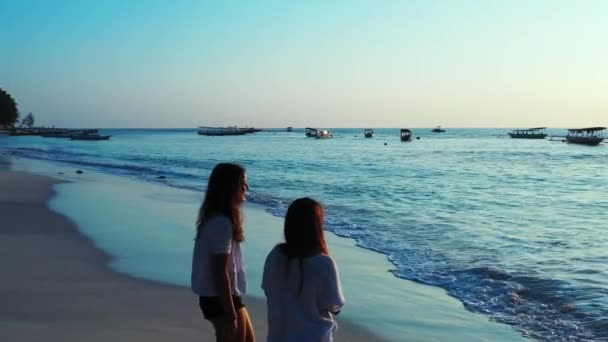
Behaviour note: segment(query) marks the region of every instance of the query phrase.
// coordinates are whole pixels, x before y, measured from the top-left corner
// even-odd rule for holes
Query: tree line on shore
[[[30,128],[34,125],[35,121],[34,115],[31,113],[26,114],[19,122],[20,113],[17,107],[17,103],[11,95],[5,89],[0,88],[0,128],[8,129],[9,128],[14,128],[19,123],[18,127],[26,127]]]

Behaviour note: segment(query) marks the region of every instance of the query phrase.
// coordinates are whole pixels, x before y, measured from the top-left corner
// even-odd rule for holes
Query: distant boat
[[[518,129],[513,131],[507,134],[512,138],[523,139],[544,139],[548,136],[547,135],[545,131],[547,127],[535,127],[537,128],[522,129]]]
[[[97,141],[102,140],[109,140],[111,136],[109,135],[100,135],[96,133],[93,133],[89,134],[79,134],[73,135],[69,138],[72,140]]]
[[[328,130],[318,130],[316,135],[315,138],[318,139],[325,139],[332,138],[333,136],[332,132]]]
[[[581,144],[593,146],[597,146],[605,139],[603,134],[606,127],[589,127],[591,128],[572,129],[568,129],[568,135],[565,137],[568,143]]]
[[[293,131],[293,127],[289,126],[291,127],[287,127],[286,130],[288,132],[292,132]]]
[[[68,138],[75,134],[82,133],[97,133],[97,130],[80,130],[59,128],[49,127],[26,127],[24,128],[20,127],[15,128],[8,128],[8,134],[16,136],[30,136],[55,137]]]
[[[59,133],[59,132],[57,133],[48,133],[42,134],[42,137],[47,138],[71,138],[72,135],[74,135],[74,132],[63,132]]]
[[[372,138],[373,136],[373,130],[371,129],[366,129],[365,128],[364,133],[365,138]]]
[[[430,132],[437,133],[442,133],[446,132],[445,130],[440,127],[442,126],[437,126],[436,128],[432,129],[432,131]]]
[[[407,142],[411,141],[413,134],[413,132],[409,129],[401,129],[400,132],[400,140],[403,142]]]
[[[42,134],[42,137],[49,138],[71,138],[72,135],[80,134],[84,132],[82,130],[62,129],[56,129]],[[97,133],[97,130],[87,130],[87,132],[92,133]]]
[[[197,132],[199,135],[212,136],[219,136],[240,135],[244,135],[249,133],[253,133],[261,131],[261,129],[251,128],[240,128],[236,126],[220,127],[215,127],[199,126]]]
[[[314,128],[306,127],[305,131],[305,135],[308,137],[315,137],[317,136],[317,132],[318,130]]]

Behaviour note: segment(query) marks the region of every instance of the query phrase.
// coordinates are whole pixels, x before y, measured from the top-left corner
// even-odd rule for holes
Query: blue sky
[[[513,0],[497,1],[450,0],[438,1],[176,1],[132,0],[16,1],[0,0],[0,85],[17,99],[21,113],[34,112],[40,124],[75,127],[192,127],[199,125],[251,125],[263,127],[308,126],[341,127],[426,127],[441,125],[448,127],[500,127],[608,125],[608,43],[608,1]]]

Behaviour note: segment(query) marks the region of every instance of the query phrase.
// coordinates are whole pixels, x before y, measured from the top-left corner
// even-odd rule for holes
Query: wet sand
[[[197,305],[197,298],[189,289],[135,278],[111,270],[108,266],[111,257],[95,247],[92,241],[80,234],[76,225],[66,217],[50,210],[46,202],[54,195],[52,187],[58,180],[44,176],[0,169],[0,304],[0,341],[171,341],[215,341],[210,323],[203,320]],[[250,310],[258,340],[264,342],[266,334],[266,309],[264,300],[249,297],[244,300]],[[352,324],[341,322],[336,341],[374,341],[379,339],[364,329]]]

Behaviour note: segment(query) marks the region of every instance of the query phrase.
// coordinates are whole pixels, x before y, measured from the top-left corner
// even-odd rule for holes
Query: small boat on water
[[[293,127],[290,126],[286,128],[286,131],[289,132],[293,132]]]
[[[373,136],[373,130],[371,129],[366,129],[365,128],[364,133],[365,138],[372,138]]]
[[[94,129],[83,130],[71,129],[52,129],[54,130],[50,130],[42,135],[42,137],[49,138],[71,138],[71,136],[75,135],[90,134],[94,134],[98,132],[98,130]]]
[[[403,142],[408,142],[412,140],[413,132],[409,129],[401,129],[400,132],[400,140]]]
[[[316,137],[317,135],[317,131],[319,131],[315,128],[306,127],[305,131],[305,135],[308,137]]]
[[[197,132],[199,135],[212,136],[219,136],[240,135],[244,135],[246,134],[259,132],[262,130],[251,127],[249,128],[240,128],[236,126],[220,127],[215,127],[199,126]]]
[[[512,138],[523,139],[545,139],[547,136],[546,131],[546,127],[535,127],[537,128],[522,129],[518,129],[513,131],[507,134]]]
[[[105,140],[109,140],[111,136],[109,135],[90,134],[92,135],[74,135],[69,139],[74,140],[93,141]]]
[[[590,127],[588,128],[572,129],[568,129],[568,134],[565,138],[568,143],[580,144],[592,146],[597,146],[605,139],[603,131],[607,128],[605,127]]]
[[[436,133],[442,133],[446,132],[445,130],[440,127],[442,126],[437,126],[437,127],[431,130],[431,132]]]
[[[318,130],[316,135],[315,138],[318,139],[325,139],[332,138],[333,136],[332,132],[328,130]]]
[[[72,131],[65,131],[63,132],[58,132],[48,133],[42,134],[42,137],[47,138],[72,138],[70,137],[76,133]]]
[[[97,130],[92,130],[94,131],[93,133],[89,132],[90,133],[82,132],[77,134],[73,134],[70,138],[72,140],[94,141],[106,140],[110,140],[111,135],[101,135],[97,133]]]

